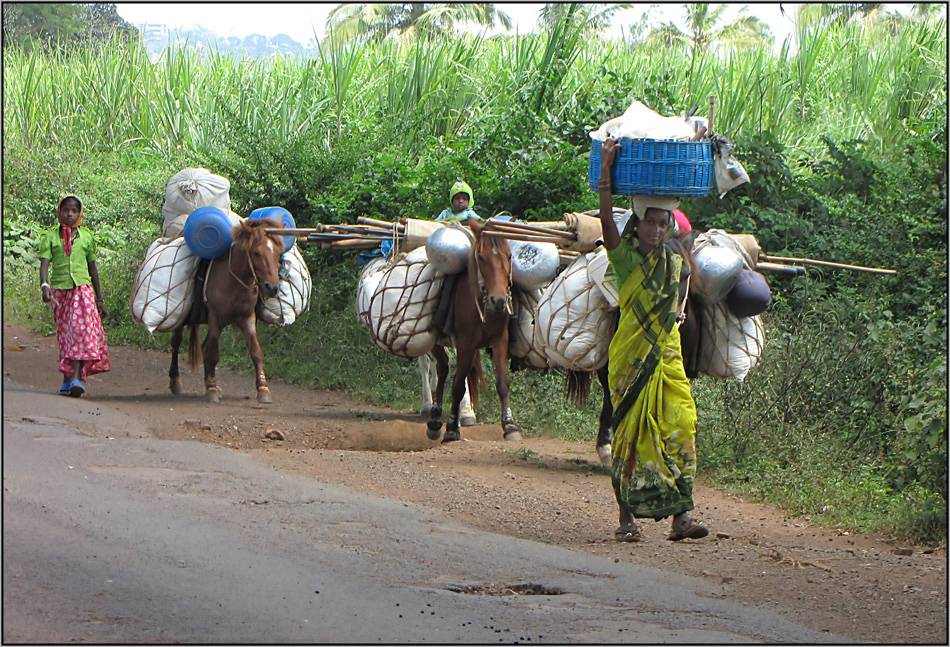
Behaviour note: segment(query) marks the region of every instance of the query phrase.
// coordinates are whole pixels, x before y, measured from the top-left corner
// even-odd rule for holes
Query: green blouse
[[[59,226],[49,231],[40,239],[37,252],[39,257],[50,259],[49,284],[53,289],[71,289],[76,286],[90,285],[92,281],[89,272],[88,263],[96,261],[97,245],[94,235],[84,227],[78,227],[78,236],[73,240],[72,253],[67,257],[64,252],[64,248]]]

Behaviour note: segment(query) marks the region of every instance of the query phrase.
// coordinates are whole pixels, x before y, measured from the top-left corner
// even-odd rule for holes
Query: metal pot
[[[737,251],[724,247],[710,244],[704,246],[693,254],[693,262],[690,291],[698,295],[704,303],[711,304],[721,301],[736,284],[743,269],[743,259]]]
[[[439,271],[445,274],[458,274],[466,269],[472,245],[470,238],[464,231],[454,227],[443,227],[438,229],[428,237],[425,247],[429,262]]]
[[[547,285],[556,275],[560,260],[558,249],[554,243],[525,242],[513,240],[509,242],[511,250],[512,266],[512,283],[521,289],[530,290],[541,288]]]

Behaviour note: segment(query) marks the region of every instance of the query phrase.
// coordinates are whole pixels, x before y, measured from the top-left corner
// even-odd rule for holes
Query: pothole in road
[[[457,593],[472,595],[504,596],[511,595],[539,595],[548,596],[566,594],[563,590],[534,583],[522,583],[520,584],[490,584],[468,585],[456,585],[444,587],[446,590]]]

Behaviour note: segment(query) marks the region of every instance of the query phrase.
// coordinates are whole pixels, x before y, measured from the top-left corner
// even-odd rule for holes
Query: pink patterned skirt
[[[59,370],[68,380],[72,378],[75,360],[83,360],[80,379],[84,380],[90,375],[110,371],[111,365],[105,335],[95,303],[95,292],[90,284],[69,289],[51,289],[51,308],[56,325],[59,351]]]

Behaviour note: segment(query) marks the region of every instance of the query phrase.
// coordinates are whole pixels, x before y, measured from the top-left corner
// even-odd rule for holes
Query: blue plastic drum
[[[233,241],[231,231],[233,224],[229,216],[222,210],[216,207],[206,206],[194,210],[187,218],[183,230],[183,234],[187,247],[197,256],[204,259],[212,259],[220,257],[228,251]]]
[[[275,206],[256,209],[247,217],[250,219],[260,219],[269,218],[277,222],[282,222],[287,229],[295,229],[296,225],[292,215],[284,208]],[[284,253],[288,252],[295,244],[296,236],[283,236],[284,244]]]

